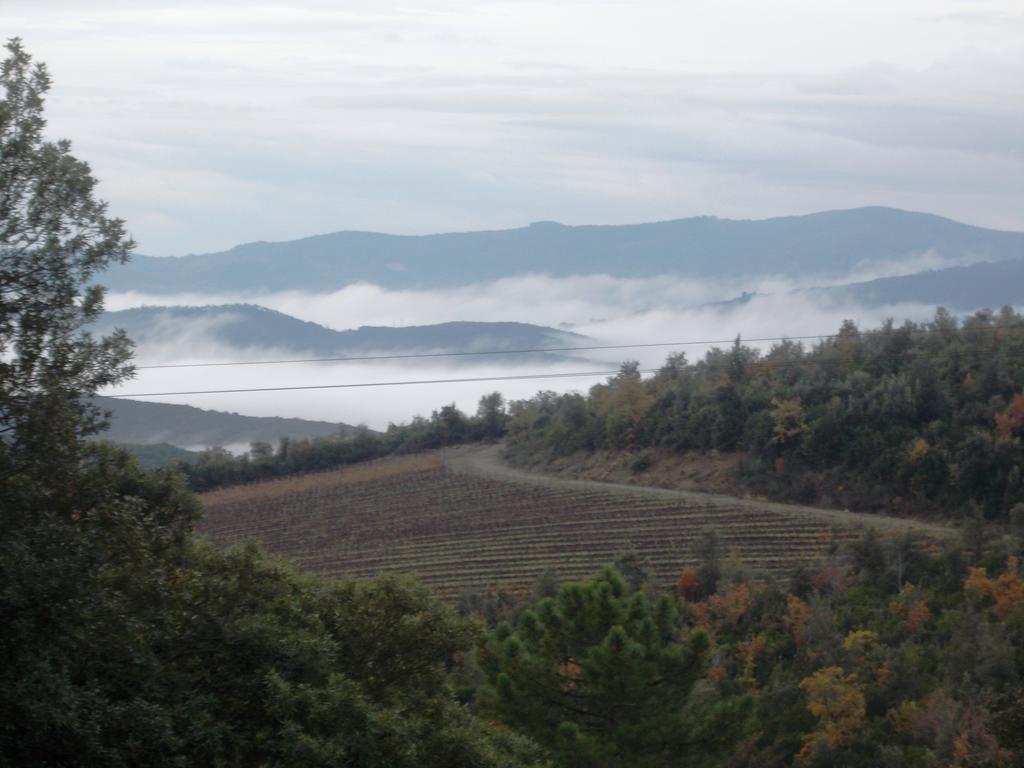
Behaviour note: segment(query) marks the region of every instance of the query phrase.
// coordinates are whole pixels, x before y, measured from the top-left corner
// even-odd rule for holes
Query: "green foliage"
[[[1006,518],[1011,507],[1024,501],[1024,317],[1007,307],[998,312],[982,311],[960,322],[939,308],[932,322],[895,327],[891,322],[866,333],[847,321],[835,336],[810,349],[792,342],[781,342],[764,354],[736,342],[730,350],[713,349],[695,365],[680,355],[670,357],[656,375],[644,381],[628,363],[618,375],[592,388],[588,396],[545,392],[510,405],[507,441],[511,458],[532,462],[582,451],[662,447],[678,450],[746,451],[749,456],[741,467],[742,481],[751,490],[788,500],[828,503],[839,507],[953,515],[975,502],[989,518]]]
[[[88,285],[96,271],[125,257],[131,243],[91,195],[94,183],[86,165],[70,156],[67,142],[43,142],[42,98],[50,81],[14,40],[0,72],[0,264],[0,463],[0,762],[3,766],[349,766],[395,768],[544,765],[535,745],[480,721],[455,699],[448,672],[478,637],[475,629],[413,584],[393,579],[359,582],[303,577],[251,547],[222,552],[196,538],[192,530],[200,507],[173,470],[146,471],[123,450],[85,439],[102,421],[87,402],[97,388],[127,376],[129,347],[123,336],[97,341],[79,331],[100,310],[102,292]],[[441,421],[450,434],[458,428],[458,413],[443,413]]]
[[[51,476],[76,463],[80,436],[95,432],[102,423],[101,414],[82,400],[98,388],[124,379],[129,373],[130,344],[123,333],[96,340],[81,329],[102,312],[103,290],[89,284],[96,273],[110,264],[125,261],[133,244],[126,235],[123,221],[106,217],[106,205],[93,197],[95,182],[88,165],[72,156],[70,142],[44,140],[43,104],[51,83],[45,67],[35,64],[16,37],[7,43],[8,56],[0,66],[0,212],[0,348],[4,356],[0,366],[0,477],[16,472],[34,472]]]
[[[677,764],[689,754],[710,754],[721,742],[721,734],[710,740],[687,720],[690,696],[707,662],[709,646],[705,632],[696,629],[683,642],[677,639],[676,611],[667,597],[653,601],[641,592],[630,592],[620,574],[610,568],[590,582],[563,586],[554,598],[546,598],[519,615],[514,626],[500,624],[479,651],[479,663],[488,681],[480,693],[482,707],[549,748],[560,765],[603,766],[656,766]]]
[[[0,713],[0,762],[9,765],[292,765],[427,766],[534,765],[536,750],[519,738],[494,732],[455,702],[447,670],[476,637],[476,631],[414,585],[394,579],[365,582],[340,582],[302,577],[250,547],[224,553],[169,528],[140,524],[151,503],[123,498],[71,526],[60,520],[43,520],[5,540],[0,552],[0,616],[6,628],[0,640]],[[169,493],[153,477],[140,475],[150,487],[137,488],[155,496]],[[173,496],[186,507],[190,498]]]

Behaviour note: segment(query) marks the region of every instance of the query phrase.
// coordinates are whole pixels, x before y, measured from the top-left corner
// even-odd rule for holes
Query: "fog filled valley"
[[[1024,768],[1024,51],[1020,0],[944,0],[686,3],[597,1],[181,0],[4,0],[0,11],[0,473],[0,768]]]
[[[388,386],[275,392],[164,396],[155,400],[258,416],[281,416],[385,428],[451,403],[470,413],[482,395],[498,387],[509,401],[528,397],[540,388],[560,392],[585,389],[602,376],[558,378],[554,375],[613,372],[626,360],[637,361],[642,369],[658,368],[670,353],[684,351],[694,360],[738,337],[762,351],[788,337],[810,346],[836,332],[845,319],[869,329],[889,319],[895,322],[930,320],[939,305],[960,316],[1019,302],[1023,261],[988,262],[994,239],[1006,239],[1011,249],[994,255],[1012,255],[1024,237],[975,229],[916,214],[870,209],[845,212],[838,232],[826,227],[827,244],[865,236],[880,214],[899,223],[899,235],[872,234],[872,258],[853,261],[833,245],[780,274],[733,274],[730,262],[753,263],[740,249],[753,247],[749,242],[731,243],[729,235],[704,235],[707,248],[723,252],[719,275],[714,265],[662,257],[658,276],[636,277],[598,273],[563,276],[524,272],[536,249],[560,247],[527,240],[520,252],[507,245],[489,271],[503,273],[498,279],[477,283],[455,271],[446,286],[422,285],[406,272],[397,272],[405,288],[343,280],[322,290],[253,290],[251,273],[217,267],[227,256],[198,257],[220,270],[217,286],[238,288],[205,293],[206,278],[177,278],[170,284],[187,290],[156,294],[132,289],[131,272],[118,275],[97,331],[123,327],[136,342],[137,377],[108,395],[229,389],[305,387],[460,379],[507,379],[499,387],[487,382],[425,384],[399,390]],[[358,250],[319,253],[275,280],[303,282],[302,271],[313,273],[343,258],[369,264],[373,257]],[[164,368],[159,366],[333,358],[389,358],[265,365]],[[786,220],[788,242],[799,241],[801,228],[820,238],[819,215]],[[282,266],[294,258],[291,243],[262,245],[263,258]],[[622,239],[618,227],[587,234],[588,248]],[[687,241],[662,237],[656,252],[686,251]],[[935,221],[959,235],[948,243],[935,232]],[[529,376],[552,376],[540,385],[534,380]],[[641,237],[636,249],[650,248]]]

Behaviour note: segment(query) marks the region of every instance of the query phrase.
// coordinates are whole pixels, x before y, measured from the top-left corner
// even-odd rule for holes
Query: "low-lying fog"
[[[424,325],[456,320],[527,322],[581,333],[599,344],[636,344],[721,340],[722,346],[739,333],[745,340],[834,334],[845,318],[867,329],[888,318],[922,320],[932,317],[934,306],[902,305],[871,308],[839,304],[812,292],[800,293],[799,289],[909,272],[940,264],[926,256],[912,264],[874,266],[857,275],[827,278],[818,276],[797,282],[768,277],[702,283],[678,278],[631,280],[600,276],[557,279],[544,276],[528,276],[439,291],[393,291],[366,284],[351,285],[336,291],[314,294],[290,292],[261,295],[204,295],[145,296],[136,294],[111,294],[106,303],[110,311],[144,305],[204,305],[243,302],[256,303],[339,331],[364,325]],[[349,384],[456,378],[480,378],[614,370],[624,360],[638,360],[643,368],[657,368],[672,351],[686,351],[691,360],[701,357],[708,343],[580,353],[587,359],[514,362],[499,356],[471,358],[140,370],[133,381],[103,394],[140,394],[172,391]],[[585,390],[602,377],[455,383],[138,398],[262,416],[275,415],[361,424],[382,430],[389,422],[402,423],[452,401],[470,413],[483,393],[499,390],[509,399],[525,398],[542,389],[560,391]],[[211,339],[209,327],[180,327],[165,343],[140,350],[138,365],[302,357],[300,349],[227,348]],[[715,304],[735,298],[745,291],[759,294],[742,302]],[[772,342],[749,342],[767,348]]]

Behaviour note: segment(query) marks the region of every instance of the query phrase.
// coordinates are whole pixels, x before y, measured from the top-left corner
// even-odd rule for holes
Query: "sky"
[[[284,240],[346,228],[408,234],[513,227],[544,219],[571,224],[640,222],[696,215],[757,218],[863,205],[884,205],[931,212],[983,226],[1024,230],[1024,3],[1019,0],[675,0],[496,2],[480,0],[237,2],[233,0],[0,0],[0,34],[21,37],[31,54],[48,64],[55,82],[47,108],[51,136],[71,138],[78,156],[91,162],[112,212],[126,219],[142,254],[169,255],[215,251],[253,240]]]

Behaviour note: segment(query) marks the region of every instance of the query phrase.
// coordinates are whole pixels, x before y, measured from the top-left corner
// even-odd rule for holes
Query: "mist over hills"
[[[338,331],[273,310],[250,304],[233,304],[195,307],[179,306],[149,306],[105,313],[91,328],[98,333],[107,334],[115,328],[123,328],[136,343],[142,356],[163,347],[165,354],[194,349],[204,342],[244,349],[269,349],[322,356],[368,353],[415,353],[525,349],[580,346],[591,340],[579,334],[525,323],[507,322],[449,322],[432,325],[397,327],[365,326],[352,330]],[[505,355],[504,359],[520,360],[531,355]]]
[[[93,399],[97,405],[111,413],[111,427],[99,436],[119,444],[142,445],[167,444],[181,448],[194,449],[215,446],[245,446],[254,441],[263,441],[275,444],[283,437],[296,438],[338,434],[351,435],[355,427],[343,424],[292,418],[247,416],[230,412],[202,409],[193,406],[97,396]]]
[[[986,262],[967,266],[923,271],[913,274],[881,278],[829,287],[819,287],[795,291],[786,295],[816,297],[840,304],[871,308],[907,304],[917,304],[936,307],[941,306],[960,313],[967,313],[986,308],[997,309],[1003,306],[1021,306],[1024,302],[1024,259],[999,262]],[[740,296],[727,300],[708,303],[704,307],[720,310],[734,309],[765,294],[744,292]]]
[[[872,307],[903,303],[913,303],[944,306],[949,309],[969,311],[987,307],[995,309],[1004,305],[1019,306],[1024,302],[1024,259],[980,263],[968,266],[926,271],[910,275],[890,277],[825,289],[826,294],[837,300]]]
[[[225,252],[172,258],[137,257],[104,273],[103,283],[113,290],[152,293],[307,290],[325,291],[364,280],[388,288],[454,286],[530,273],[562,276],[599,273],[622,277],[646,277],[676,273],[694,277],[766,274],[800,277],[810,273],[844,273],[866,262],[892,262],[929,252],[959,264],[1024,258],[1024,233],[997,231],[963,224],[938,216],[880,207],[871,207],[761,220],[734,220],[700,217],[634,225],[568,226],[548,221],[510,230],[403,236],[353,231],[321,235],[287,242],[259,242],[240,245]]]

